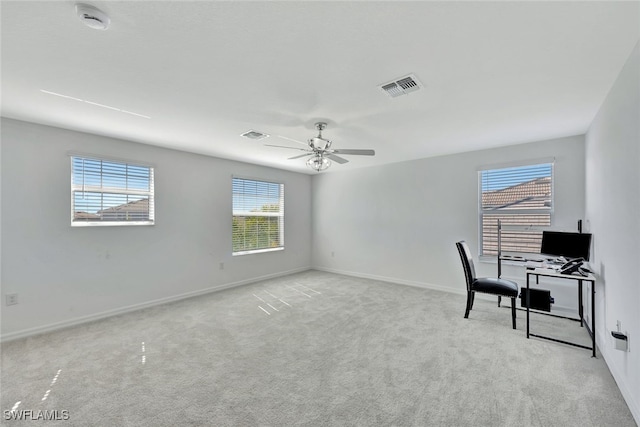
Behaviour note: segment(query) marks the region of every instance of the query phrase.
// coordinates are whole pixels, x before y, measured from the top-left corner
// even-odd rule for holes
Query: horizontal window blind
[[[541,164],[539,165],[525,166],[481,171],[481,210],[486,211],[494,211],[536,209],[552,210],[552,164]]]
[[[154,202],[153,171],[152,167],[91,158],[72,156],[72,225],[101,225],[129,223],[134,224],[152,224],[154,220]]]
[[[284,184],[233,177],[232,182],[233,223],[232,232],[233,254],[239,254],[284,248]]]
[[[543,163],[532,165],[484,170],[480,172],[480,205],[481,255],[498,255],[498,219],[503,226],[501,236],[501,249],[505,252],[539,253],[542,233],[541,227],[547,227],[551,225],[551,214],[553,210],[553,163]]]

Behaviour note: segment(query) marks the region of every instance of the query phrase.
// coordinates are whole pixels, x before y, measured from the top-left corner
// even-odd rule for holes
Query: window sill
[[[526,264],[526,260],[506,260],[502,259],[501,263],[503,266],[505,265],[522,266]],[[497,257],[485,256],[479,258],[480,263],[490,264],[495,265],[499,264],[498,263]]]
[[[238,256],[262,253],[280,251],[284,250],[284,247],[277,247],[279,248],[274,248],[260,249],[244,251],[233,252],[231,256]]]
[[[106,221],[104,222],[72,222],[71,225],[73,227],[98,227],[129,226],[152,226],[156,224],[152,221],[130,221],[126,222],[122,221],[123,222],[111,221]]]
[[[508,259],[502,258],[501,265],[508,265],[521,266],[527,263],[531,262],[535,262],[550,261],[539,254],[525,254],[529,256],[522,256],[521,259]],[[479,256],[479,261],[482,263],[493,264],[497,264],[498,262],[497,256]]]

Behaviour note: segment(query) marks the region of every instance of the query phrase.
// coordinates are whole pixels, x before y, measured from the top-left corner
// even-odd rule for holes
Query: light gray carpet
[[[2,345],[1,410],[10,410],[19,402],[17,410],[67,410],[68,421],[5,421],[6,425],[118,426],[588,426],[635,426],[633,419],[602,358],[590,358],[590,351],[525,337],[524,312],[518,312],[518,330],[511,330],[510,310],[478,298],[469,319],[463,319],[465,300],[463,296],[314,271],[310,271],[148,309]],[[574,322],[567,326],[540,315],[537,332],[571,334],[584,340],[587,333]]]

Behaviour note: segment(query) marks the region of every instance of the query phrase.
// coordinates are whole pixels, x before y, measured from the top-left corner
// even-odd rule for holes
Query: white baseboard
[[[425,282],[421,282],[357,272],[323,267],[304,267],[228,283],[190,292],[106,311],[87,316],[78,317],[64,321],[10,333],[0,336],[0,342],[6,342],[39,334],[79,325],[85,323],[160,305],[257,282],[313,269],[327,272],[409,286],[440,291],[462,295],[466,295],[466,288],[456,289]],[[599,350],[615,380],[637,424],[640,425],[640,408],[623,376],[612,361],[612,351],[606,341],[607,337],[600,332],[597,336],[597,343]]]
[[[324,271],[339,274],[355,277],[377,280],[385,282],[403,285],[435,290],[462,295],[466,295],[466,288],[456,289],[430,283],[424,282],[413,281],[397,278],[376,275],[351,271],[321,267],[313,267],[313,269],[320,271]]]
[[[612,345],[608,340],[608,336],[600,331],[596,335],[596,344],[620,391],[635,420],[636,424],[640,426],[640,401],[633,394],[624,376],[613,362],[613,352],[618,350],[612,350]]]
[[[398,284],[452,293],[466,296],[466,288],[462,287],[458,289],[434,284],[426,282],[411,281],[403,279],[350,271],[317,266],[312,269],[355,277],[364,278]],[[573,314],[577,315],[577,309],[570,307],[559,305],[553,305],[553,312],[556,314],[569,317]],[[475,297],[485,300],[495,300],[496,297],[488,294],[477,293]],[[504,302],[508,304],[509,300]]]
[[[202,295],[249,284],[273,278],[279,277],[310,270],[310,266],[276,273],[210,287],[203,289],[180,294],[172,296],[101,312],[91,315],[78,317],[63,321],[40,326],[9,333],[0,336],[0,342],[6,342],[74,326],[110,317],[177,301]]]

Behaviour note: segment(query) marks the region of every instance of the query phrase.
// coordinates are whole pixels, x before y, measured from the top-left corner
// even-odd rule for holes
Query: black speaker
[[[530,308],[542,311],[550,312],[551,304],[553,301],[549,290],[539,289],[534,289],[530,288],[529,291],[531,297]],[[521,307],[526,308],[527,304],[527,290],[525,287],[521,287],[521,292],[520,296],[521,300]]]

